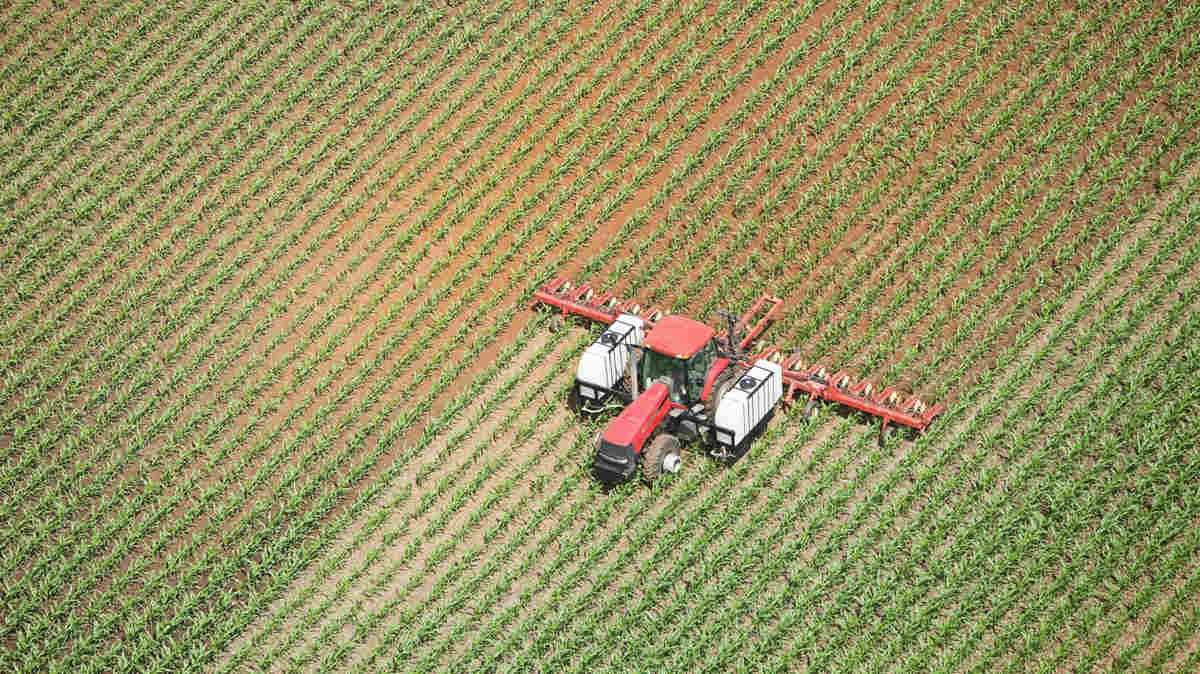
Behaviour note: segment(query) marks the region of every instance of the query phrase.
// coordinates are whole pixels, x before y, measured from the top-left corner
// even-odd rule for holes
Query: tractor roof
[[[677,315],[667,315],[660,319],[645,337],[644,345],[651,350],[674,357],[689,358],[702,348],[715,335],[715,331],[709,326],[689,318]]]

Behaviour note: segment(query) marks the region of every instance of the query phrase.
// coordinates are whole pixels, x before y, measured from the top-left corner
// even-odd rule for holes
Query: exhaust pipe
[[[638,382],[638,367],[637,363],[640,352],[637,351],[637,347],[628,344],[627,347],[630,351],[629,356],[629,360],[631,375],[631,384],[632,396],[635,401],[639,397]]]

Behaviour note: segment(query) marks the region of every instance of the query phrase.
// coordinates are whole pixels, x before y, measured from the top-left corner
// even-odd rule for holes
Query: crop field
[[[1200,133],[1200,2],[824,0],[660,3],[640,0],[518,2],[14,0],[0,5],[0,671],[901,671],[1200,671]],[[589,474],[600,419],[579,419],[565,405],[578,359],[601,327],[574,321],[555,331],[531,294],[559,274],[712,323],[717,309],[740,311],[763,292],[782,297],[784,310],[763,339],[789,352],[948,405],[928,431],[879,442],[878,420],[828,405],[812,420],[784,406],[744,458],[729,466],[686,446],[681,473],[602,489]]]

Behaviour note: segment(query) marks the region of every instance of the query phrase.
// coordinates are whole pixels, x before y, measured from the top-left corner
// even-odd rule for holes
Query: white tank
[[[644,338],[644,321],[639,317],[629,314],[621,314],[585,351],[580,361],[577,373],[581,398],[597,400],[607,396],[600,388],[612,389],[623,375],[630,356],[631,347],[641,345]]]
[[[715,418],[715,438],[719,444],[732,448],[738,447],[746,437],[753,433],[768,415],[782,396],[782,370],[780,365],[766,360],[758,360],[742,376],[718,403]]]

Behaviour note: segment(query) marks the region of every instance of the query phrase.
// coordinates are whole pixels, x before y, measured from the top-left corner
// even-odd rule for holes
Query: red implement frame
[[[735,333],[744,333],[739,343],[740,348],[744,349],[761,335],[782,305],[782,300],[778,297],[763,295],[758,299],[736,324]]]
[[[593,287],[587,283],[576,285],[561,277],[557,277],[534,292],[534,299],[561,311],[563,316],[577,315],[602,323],[612,323],[622,312],[638,316],[644,320],[647,329],[651,328],[665,313],[659,308],[645,309],[634,301],[623,301],[610,292],[597,293]]]
[[[535,304],[539,302],[558,309],[564,315],[578,315],[601,323],[612,323],[622,313],[637,315],[645,321],[648,330],[667,312],[657,307],[645,308],[633,301],[625,301],[618,298],[610,291],[598,292],[588,283],[576,285],[564,278],[557,277],[533,293]],[[783,302],[777,297],[764,295],[758,299],[737,323],[736,332],[743,335],[739,344],[743,349],[761,335]]]
[[[874,386],[866,381],[855,382],[853,377],[844,370],[831,375],[821,365],[805,366],[796,355],[785,359],[776,348],[768,348],[750,361],[765,358],[781,364],[785,387],[783,402],[791,403],[800,394],[807,394],[810,400],[823,400],[841,404],[881,418],[884,430],[891,424],[923,430],[945,409],[943,405],[929,406],[918,398],[888,387],[877,392]],[[565,315],[576,315],[604,323],[612,323],[622,313],[638,315],[650,329],[665,313],[657,308],[646,309],[632,301],[622,301],[610,292],[599,293],[587,283],[576,285],[559,276],[533,293],[535,301],[554,307]],[[743,350],[762,334],[782,304],[780,298],[764,295],[758,299],[736,324],[735,332],[742,335],[739,344]]]
[[[792,402],[799,395],[807,394],[809,400],[824,400],[844,405],[881,418],[884,430],[890,424],[907,426],[919,430],[925,430],[944,410],[944,405],[929,406],[914,395],[904,393],[892,387],[886,387],[880,390],[868,381],[858,381],[846,371],[839,371],[831,375],[826,368],[820,365],[806,366],[796,355],[783,359],[777,350],[770,349],[761,356],[779,362],[783,370],[785,389],[783,398],[784,402]]]

